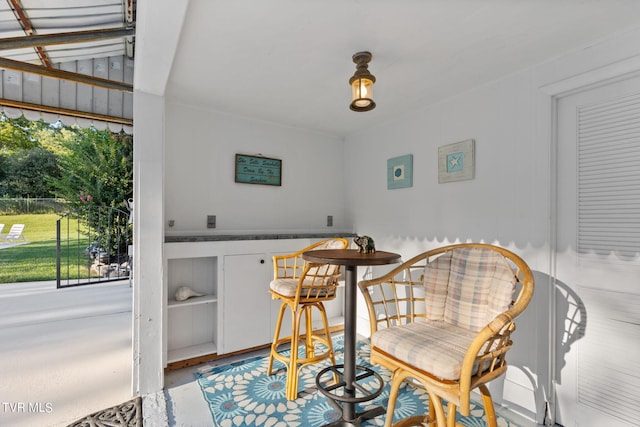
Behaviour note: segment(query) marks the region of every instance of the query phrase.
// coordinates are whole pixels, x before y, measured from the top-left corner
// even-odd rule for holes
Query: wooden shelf
[[[200,297],[193,297],[188,299],[184,301],[177,301],[173,299],[169,300],[168,305],[169,309],[180,307],[184,307],[197,305],[204,304],[216,303],[218,298],[214,295],[205,295]]]

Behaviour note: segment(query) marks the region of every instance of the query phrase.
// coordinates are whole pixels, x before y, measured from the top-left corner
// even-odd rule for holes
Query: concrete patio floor
[[[132,320],[132,290],[129,280],[56,290],[55,282],[0,284],[0,426],[65,426],[89,414],[131,400]]]

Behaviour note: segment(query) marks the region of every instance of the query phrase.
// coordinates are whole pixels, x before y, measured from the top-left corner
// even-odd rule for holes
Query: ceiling
[[[125,55],[129,57],[133,57],[133,35],[97,39],[98,30],[119,29],[134,25],[135,0],[0,0],[0,57],[18,61],[50,67],[63,62]],[[8,48],[10,39],[20,39],[24,40],[42,35],[42,44],[31,47]],[[67,35],[65,43],[53,43],[44,36],[59,35]],[[72,36],[80,31],[88,32],[82,40],[73,42]]]
[[[343,137],[363,128],[401,115],[417,107],[433,103],[576,49],[582,49],[612,34],[640,26],[640,1],[636,0],[245,0],[201,0],[181,1],[157,0],[142,8],[139,0],[137,42],[144,39],[146,50],[138,43],[136,71],[143,60],[145,79],[152,69],[169,68],[165,94],[168,100]],[[365,49],[374,54],[368,70],[378,78],[373,91],[377,109],[362,113],[349,111],[350,95],[348,80],[355,70],[351,55]],[[161,64],[171,60],[156,51],[158,45],[176,48],[171,65]],[[183,4],[184,22],[180,8],[176,4]],[[157,20],[163,24],[151,25],[151,20]]]
[[[44,119],[50,122],[61,120],[66,124],[92,125],[102,129],[107,126],[114,131],[132,132],[133,102],[133,66],[136,0],[0,0],[0,110],[10,117],[24,115],[31,120]]]

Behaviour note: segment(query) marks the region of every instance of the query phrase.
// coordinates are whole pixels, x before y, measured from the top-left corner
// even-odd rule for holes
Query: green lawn
[[[55,280],[56,276],[56,222],[60,216],[56,214],[29,214],[27,215],[0,215],[0,223],[6,224],[2,233],[7,233],[12,224],[20,223],[25,224],[24,235],[30,243],[22,245],[0,249],[0,284],[5,283],[51,280]],[[75,257],[82,256],[82,252],[87,242],[75,242],[73,246],[67,249],[71,255]],[[86,275],[86,269],[81,273]]]

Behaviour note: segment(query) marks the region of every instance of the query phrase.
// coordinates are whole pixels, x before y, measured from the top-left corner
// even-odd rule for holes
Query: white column
[[[133,342],[133,377],[132,386],[134,394],[146,395],[160,391],[163,387],[163,324],[162,320],[163,296],[163,186],[164,110],[164,97],[135,91],[134,102],[134,237]]]

